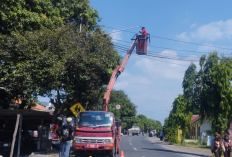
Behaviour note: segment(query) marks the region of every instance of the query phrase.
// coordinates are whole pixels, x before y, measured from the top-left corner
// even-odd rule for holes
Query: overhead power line
[[[128,28],[115,31],[108,33],[109,34],[119,32],[128,30],[133,29],[140,27],[142,26],[136,26],[134,27]]]
[[[157,36],[153,35],[150,35],[150,37],[154,37],[155,38],[167,40],[172,41],[184,43],[189,44],[201,46],[209,47],[221,49],[228,50],[232,50],[231,48],[227,48],[218,46],[215,46],[203,44],[191,42],[180,40],[172,39],[164,37]],[[112,29],[119,30],[119,29],[106,26],[102,26],[104,27]],[[135,34],[138,32],[133,32],[125,30],[120,30],[123,31],[131,33],[135,33]]]
[[[161,49],[172,50],[178,51],[189,52],[198,53],[207,54],[211,52],[204,52],[189,50],[180,49],[170,48],[165,47],[155,46],[149,45],[149,47],[153,47]],[[111,39],[114,40],[119,41],[127,43],[131,43],[126,41],[115,39]],[[122,45],[122,44],[117,43],[117,44]],[[113,43],[115,43],[114,41]]]
[[[150,57],[146,55],[138,55],[134,53],[131,54],[136,57],[138,57],[142,58],[140,57],[145,58],[151,60],[156,60],[154,61],[162,62],[166,63],[171,64],[182,66],[188,67],[189,65],[180,64],[172,62],[165,61],[165,59],[161,59],[154,57]],[[123,54],[123,51],[125,55],[125,50],[119,50],[118,52],[121,54]]]
[[[191,61],[195,62],[199,60],[199,58],[195,57],[184,56],[168,54],[161,54],[161,52],[147,51],[152,53],[147,53],[147,56],[155,57],[160,58],[169,59],[183,61]],[[127,51],[126,45],[125,47],[116,45],[114,45],[116,49]],[[178,57],[182,57],[183,58],[178,58]]]

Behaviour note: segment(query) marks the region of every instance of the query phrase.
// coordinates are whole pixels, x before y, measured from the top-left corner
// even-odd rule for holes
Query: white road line
[[[131,142],[130,145],[132,145]]]
[[[134,146],[134,150],[138,150],[135,148]]]

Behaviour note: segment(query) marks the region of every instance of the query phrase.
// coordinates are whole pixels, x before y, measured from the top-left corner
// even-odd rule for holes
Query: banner
[[[59,127],[57,123],[56,125],[54,124],[50,124],[49,135],[49,139],[58,139],[58,134],[57,136],[56,131],[58,128]]]

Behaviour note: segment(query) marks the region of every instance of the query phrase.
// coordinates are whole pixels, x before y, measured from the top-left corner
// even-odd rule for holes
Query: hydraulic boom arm
[[[104,107],[104,111],[107,111],[108,109],[107,107],[109,99],[110,99],[110,94],[118,77],[122,72],[123,71],[126,64],[134,49],[138,41],[138,39],[134,39],[129,49],[127,50],[127,54],[120,66],[117,67],[113,72],[108,85],[107,88],[106,92],[104,96],[103,102]]]

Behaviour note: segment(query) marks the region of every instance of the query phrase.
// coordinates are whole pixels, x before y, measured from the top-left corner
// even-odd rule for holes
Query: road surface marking
[[[130,145],[132,145],[131,142]]]
[[[134,146],[134,150],[138,150],[135,148]]]

